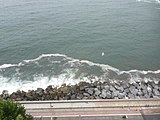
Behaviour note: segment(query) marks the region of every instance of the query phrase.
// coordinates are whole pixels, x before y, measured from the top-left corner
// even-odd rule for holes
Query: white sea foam
[[[152,3],[160,3],[160,0],[136,0],[137,2],[141,2]]]
[[[15,64],[4,64],[0,66],[0,69],[2,69],[11,67],[18,66]]]
[[[111,82],[121,81],[123,80],[131,82],[140,81],[156,81],[154,82],[160,81],[160,70],[154,71],[132,70],[126,71],[122,71],[118,69],[108,65],[96,63],[86,60],[81,60],[72,58],[62,54],[44,54],[34,59],[26,60],[17,64],[5,64],[0,66],[0,82],[1,86],[0,89],[0,93],[4,90],[9,90],[10,93],[19,90],[23,90],[25,91],[38,88],[38,87],[45,88],[49,85],[59,86],[65,83],[68,84],[75,84],[81,82],[79,81],[84,81],[88,82],[100,80],[98,81],[104,81],[108,80]],[[97,69],[101,71],[96,71]],[[92,70],[97,72],[92,72]],[[43,59],[43,58],[47,58],[48,59]]]
[[[154,0],[158,3],[160,3],[160,0]]]

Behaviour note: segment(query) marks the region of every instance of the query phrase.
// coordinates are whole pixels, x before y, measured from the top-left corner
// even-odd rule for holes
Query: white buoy
[[[104,52],[102,52],[102,56],[104,56]]]

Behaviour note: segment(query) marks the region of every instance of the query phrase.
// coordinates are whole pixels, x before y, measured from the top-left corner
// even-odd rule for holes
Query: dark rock
[[[2,94],[2,98],[6,99],[7,97],[8,99],[9,95],[8,90],[3,90]]]
[[[71,96],[71,100],[75,100],[76,99],[76,95],[74,94]]]

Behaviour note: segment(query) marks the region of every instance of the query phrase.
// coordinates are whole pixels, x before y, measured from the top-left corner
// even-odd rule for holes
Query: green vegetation
[[[0,98],[0,120],[33,120],[33,117],[30,115],[26,114],[26,110],[25,110],[24,106],[21,105],[21,104],[8,100],[1,100]]]

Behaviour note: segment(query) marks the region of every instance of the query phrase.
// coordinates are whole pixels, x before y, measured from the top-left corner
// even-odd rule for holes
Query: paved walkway
[[[54,120],[55,117],[56,119],[57,120],[106,120],[118,120],[125,119],[125,114],[128,118],[126,119],[133,120],[152,120],[153,117],[154,119],[155,120],[160,120],[160,99],[147,99],[149,100],[143,99],[145,100],[83,100],[55,101],[36,101],[32,102],[32,101],[21,102],[25,107],[28,113],[32,115],[38,119],[36,120],[40,120],[40,118],[44,118],[41,120]]]

